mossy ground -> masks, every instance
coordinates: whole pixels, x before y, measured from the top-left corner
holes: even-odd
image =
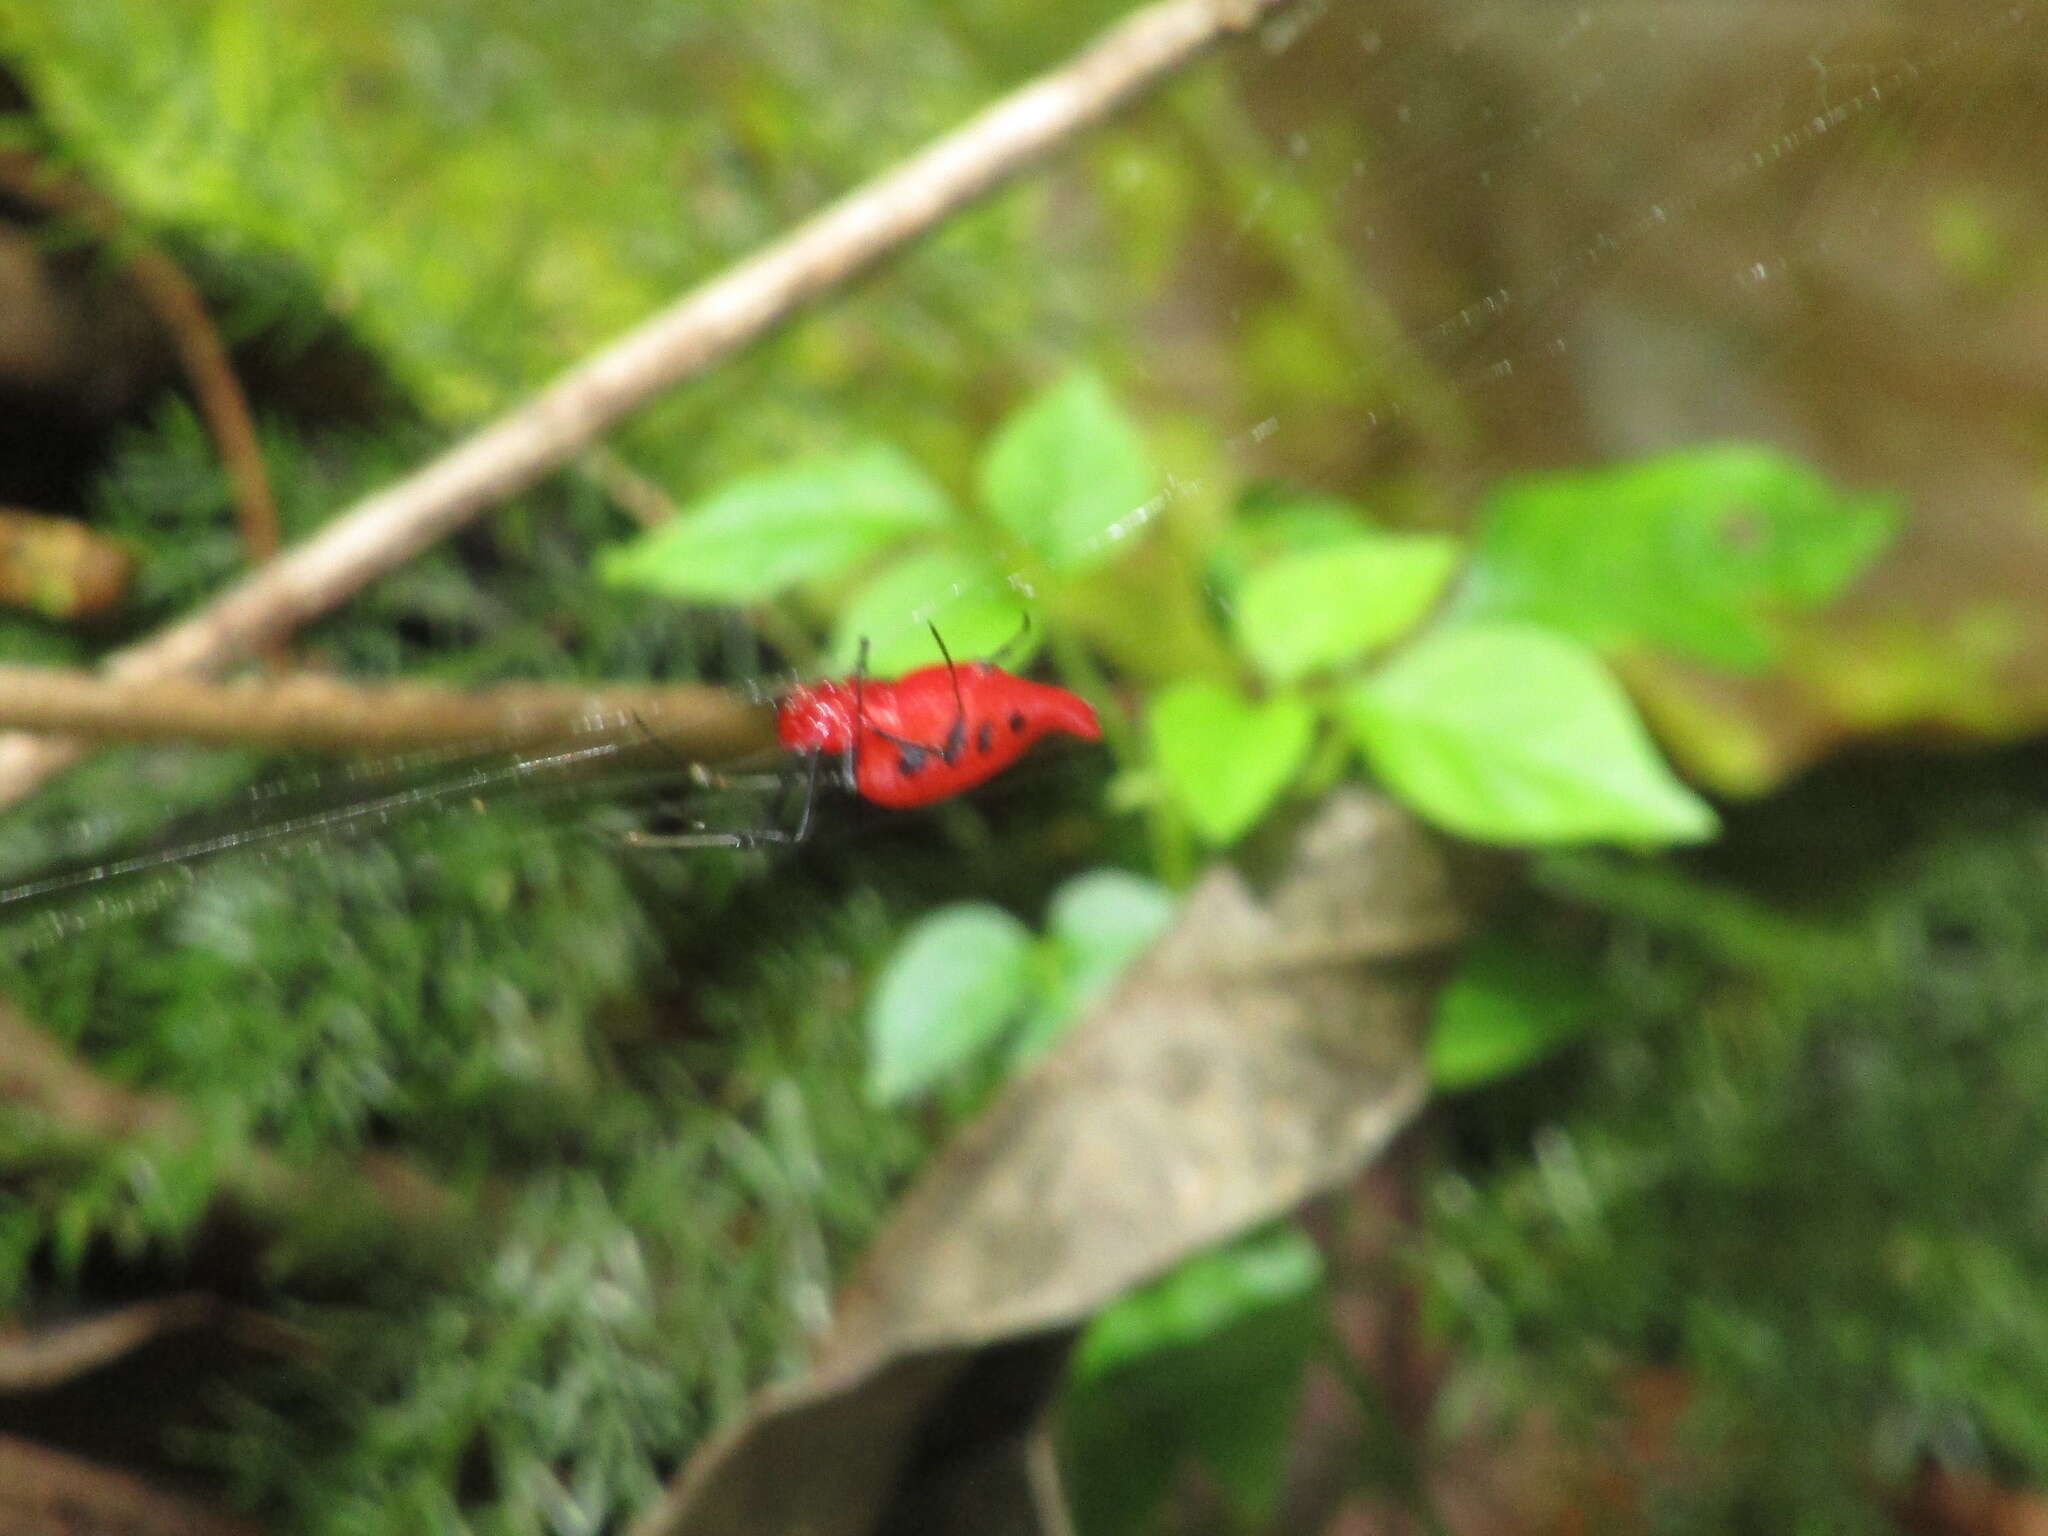
[[[75,1391],[0,1404],[0,1421],[126,1461],[209,1470],[285,1529],[587,1531],[618,1521],[757,1383],[795,1365],[837,1276],[969,1096],[924,1113],[880,1113],[863,1101],[858,1002],[904,919],[956,893],[1034,905],[1051,878],[1110,847],[1087,787],[1027,789],[1062,822],[988,803],[853,836],[789,864],[625,857],[606,828],[517,808],[207,876],[176,903],[6,963],[0,990],[105,1079],[175,1096],[200,1134],[112,1144],[0,1111],[0,1316],[204,1286],[304,1329],[304,1352],[149,1355]],[[1539,1073],[1455,1105],[1415,1262],[1464,1397],[1590,1417],[1633,1369],[1675,1365],[1694,1384],[1697,1457],[1657,1502],[1671,1529],[1841,1529],[1880,1521],[1881,1486],[1925,1452],[2048,1479],[2048,1259],[2040,1110],[2048,1084],[2048,802],[2035,756],[1843,769],[1737,822],[1729,847],[1702,860],[1553,866],[1541,919],[1590,965],[1612,1003],[1599,1031]],[[1121,7],[626,6],[597,33],[576,9],[514,3],[336,8],[219,0],[205,7],[31,6],[9,38],[57,144],[200,273],[254,393],[288,531],[302,534],[713,270],[1070,48]],[[1284,415],[1290,472],[1353,488],[1380,452],[1359,424],[1407,386],[1442,415],[1446,384],[1411,380],[1326,206],[1297,183],[1232,84],[1211,74],[1107,129],[1071,162],[976,209],[871,283],[629,424],[623,456],[680,495],[787,455],[883,435],[957,488],[992,423],[1043,373],[1098,354],[1189,486],[1209,479],[1249,399]],[[596,588],[593,554],[632,525],[586,481],[565,474],[372,588],[294,641],[302,660],[352,674],[441,678],[754,676],[772,665],[741,623]],[[243,566],[221,471],[190,410],[170,403],[122,429],[82,508],[145,555],[137,599],[112,632],[0,623],[8,660],[75,661],[187,611]],[[223,755],[107,753],[0,820],[0,876],[151,828],[283,766]],[[259,1148],[321,1176],[372,1151],[405,1157],[475,1217],[435,1239],[317,1195],[222,1202]],[[1300,140],[1345,175],[1365,143],[1350,72]],[[1231,268],[1192,293],[1188,263],[1224,248]],[[1198,406],[1162,384],[1213,379]]]
[[[1551,869],[1611,1008],[1593,1037],[1539,1073],[1457,1107],[1463,1153],[1432,1182],[1419,1265],[1468,1403],[1508,1398],[1586,1424],[1611,1408],[1633,1373],[1673,1367],[1689,1386],[1680,1462],[1648,1492],[1659,1530],[1891,1529],[1887,1504],[1923,1457],[2038,1483],[2048,1472],[2048,1146],[2040,1110],[2048,1090],[2048,800],[2038,751],[1976,759],[1858,759],[1733,822],[1729,842],[1687,866],[1580,861]]]

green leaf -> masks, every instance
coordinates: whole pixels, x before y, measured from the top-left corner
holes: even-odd
[[[1032,935],[1011,915],[987,903],[961,903],[941,909],[916,923],[888,964],[870,1000],[865,1023],[869,1054],[868,1093],[873,1102],[886,1105],[911,1097],[992,1044],[1030,999]]]
[[[1516,1073],[1548,1057],[1582,1033],[1593,1021],[1600,1003],[1597,988],[1583,966],[1511,934],[1499,933],[1480,938],[1464,954],[1457,970],[1438,998],[1426,1058],[1434,1084],[1448,1090],[1467,1088]]]
[[[1012,1063],[1022,1067],[1043,1053],[1115,983],[1142,952],[1168,928],[1178,903],[1173,893],[1160,883],[1121,870],[1103,869],[1077,876],[1059,888],[1049,908],[1047,932],[1053,975],[1045,994],[1020,1028],[1012,1043]]]
[[[1782,616],[1816,608],[1843,592],[1889,546],[1903,518],[1890,497],[1846,493],[1795,460],[1758,445],[1731,443],[1695,448],[1624,466],[1508,482],[1482,507],[1469,591],[1472,616],[1537,620],[1598,646],[1651,645],[1730,669],[1762,669],[1778,657]]]
[[[1441,595],[1458,562],[1459,542],[1443,535],[1357,534],[1344,542],[1284,557],[1251,574],[1238,594],[1233,622],[1240,646],[1269,677],[1289,683],[1311,672],[1348,662],[1396,639],[1418,624]]]
[[[1049,565],[1076,572],[1105,563],[1122,551],[1123,543],[1110,535],[1111,527],[1147,503],[1160,489],[1139,431],[1095,374],[1075,371],[1025,404],[1004,423],[985,453],[980,472],[981,497],[987,510],[1005,529]]]
[[[1305,760],[1312,742],[1314,717],[1307,703],[1291,695],[1279,695],[1257,704],[1225,685],[1199,680],[1177,684],[1157,696],[1148,715],[1152,746],[1165,786],[1200,835],[1213,844],[1226,845],[1250,828],[1276,801]]]
[[[1069,1392],[1062,1406],[1063,1462],[1071,1468],[1078,1527],[1089,1530],[1142,1530],[1185,1458],[1194,1457],[1214,1476],[1246,1523],[1263,1525],[1277,1495],[1307,1362],[1323,1336],[1320,1256],[1300,1233],[1283,1228],[1196,1258],[1104,1312],[1083,1335]]]
[[[1596,656],[1576,641],[1529,624],[1460,625],[1427,635],[1345,696],[1344,714],[1379,779],[1421,814],[1461,835],[1504,843],[1551,844],[1598,840],[1653,844],[1706,839],[1718,825],[1712,809],[1673,777],[1651,742],[1627,697]]]
[[[605,582],[693,600],[740,603],[766,600],[802,583],[840,578],[861,561],[906,536],[945,524],[953,513],[945,494],[911,461],[889,445],[874,444],[843,455],[804,460],[787,467],[730,481],[671,519],[600,555],[599,572]]]
[[[1107,984],[1167,929],[1179,904],[1174,893],[1160,882],[1115,868],[1086,872],[1067,881],[1054,896],[1048,911],[1047,934],[1056,941],[1072,977],[1086,989]]]
[[[942,658],[931,629],[935,626],[955,660],[986,657],[1018,641],[1017,648],[1006,653],[1007,663],[1018,668],[1027,663],[1039,644],[1036,629],[1026,631],[1026,605],[989,561],[953,550],[926,550],[906,556],[868,580],[841,611],[835,625],[832,653],[837,668],[849,672],[856,663],[861,639],[870,641],[869,667],[876,676],[891,677]]]
[[[1227,590],[1237,590],[1252,571],[1276,558],[1344,544],[1371,528],[1371,518],[1364,508],[1342,500],[1281,487],[1253,487],[1239,499],[1236,513],[1215,545],[1210,560],[1210,578]]]
[[[1092,1321],[1076,1348],[1071,1368],[1077,1380],[1094,1378],[1164,1348],[1201,1341],[1248,1314],[1309,1296],[1322,1283],[1322,1264],[1319,1250],[1295,1227],[1282,1225],[1198,1255],[1115,1303]]]

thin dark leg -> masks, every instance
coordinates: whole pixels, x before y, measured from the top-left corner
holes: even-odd
[[[811,836],[822,753],[808,753],[797,825],[793,831],[779,826],[725,831],[700,830],[671,834],[656,834],[636,830],[625,834],[624,841],[632,847],[669,850],[724,848],[740,850],[769,845],[797,845]],[[702,788],[775,788],[786,792],[792,781],[791,775],[751,775],[726,778],[692,764],[692,780]]]
[[[797,826],[789,840],[792,845],[803,844],[811,834],[818,785],[823,754],[811,751],[808,755],[809,761],[804,783],[805,787]]]
[[[956,717],[938,754],[946,763],[952,763],[965,745],[966,727],[966,714],[963,695],[956,666],[935,624],[929,624],[930,631],[946,665],[949,679],[956,703]]]
[[[947,745],[916,741],[868,724],[865,716],[864,695],[868,649],[868,640],[863,636],[854,675],[855,707],[855,730],[844,755],[843,771],[849,788],[858,793],[856,750],[861,737],[869,734],[906,752],[940,757],[950,762],[958,749]],[[952,660],[936,629],[932,626],[932,632],[946,661],[956,700],[956,720],[948,740],[964,739],[965,721],[964,701]]]
[[[716,848],[743,850],[769,845],[785,845],[796,841],[792,834],[780,829],[749,829],[734,831],[704,831],[674,834],[656,834],[637,831],[625,833],[623,840],[630,847],[671,851]]]
[[[669,743],[654,733],[637,711],[630,711],[629,717],[645,739],[661,753],[693,775],[704,772],[702,766],[680,753]]]
[[[846,788],[851,793],[858,793],[858,752],[861,736],[867,728],[864,710],[864,691],[869,657],[869,638],[863,635],[858,644],[856,666],[853,674],[855,705],[855,726],[843,753],[841,769]]]

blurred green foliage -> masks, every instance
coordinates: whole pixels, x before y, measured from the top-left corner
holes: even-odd
[[[1600,1019],[1608,1007],[1596,971],[1579,957],[1542,945],[1505,924],[1471,941],[1436,1004],[1428,1047],[1429,1076],[1438,1089],[1457,1090],[1496,1081],[1546,1060]]]
[[[1218,1480],[1239,1529],[1264,1529],[1278,1494],[1305,1368],[1324,1339],[1322,1261],[1316,1246],[1296,1230],[1284,1228],[1247,1237],[1191,1260],[1113,1305],[1090,1324],[1076,1349],[1061,1425],[1076,1519],[1091,1534],[1149,1529],[1186,1458],[1196,1460]]]
[[[835,658],[865,658],[882,677],[939,659],[940,640],[921,623],[944,615],[959,652],[987,654],[1019,621],[1025,591],[1048,613],[1055,653],[1069,684],[1097,694],[1119,745],[1147,750],[1129,778],[1208,845],[1229,846],[1247,833],[1294,787],[1319,788],[1333,754],[1314,755],[1324,717],[1334,717],[1382,785],[1439,825],[1473,839],[1537,845],[1603,840],[1649,845],[1711,836],[1714,813],[1669,772],[1595,647],[1622,652],[1651,645],[1727,666],[1758,668],[1775,657],[1775,625],[1834,600],[1888,547],[1900,517],[1884,499],[1841,494],[1806,467],[1749,444],[1718,444],[1635,465],[1510,483],[1482,506],[1469,558],[1460,539],[1376,529],[1366,512],[1326,498],[1245,497],[1208,549],[1152,537],[1176,490],[1147,495],[1155,480],[1137,427],[1095,374],[1077,370],[1022,403],[998,428],[978,461],[979,507],[957,508],[907,458],[882,444],[740,477],[605,555],[601,568],[614,583],[698,599],[801,603],[799,623],[833,617]],[[1100,661],[1159,689],[1146,706],[1143,740],[1116,730]],[[1126,577],[1178,619],[1134,633],[1131,615],[1160,616],[1123,585],[1091,578]],[[1161,824],[1154,862],[1166,874],[1182,873],[1171,819]],[[1391,646],[1395,653],[1362,677],[1358,665]]]
[[[306,850],[263,870],[210,870],[197,897],[8,963],[9,994],[115,1081],[179,1094],[203,1138],[101,1148],[10,1116],[1,1296],[7,1305],[85,1284],[108,1263],[177,1273],[204,1260],[199,1219],[258,1146],[311,1169],[384,1144],[503,1217],[484,1254],[426,1271],[304,1209],[266,1247],[260,1294],[323,1341],[319,1365],[225,1374],[229,1400],[184,1442],[280,1522],[318,1529],[592,1530],[643,1505],[653,1480],[764,1380],[796,1364],[840,1266],[939,1126],[869,1107],[849,976],[877,964],[892,924],[883,901],[784,891],[766,911],[716,861],[624,860],[613,840],[520,814],[415,828],[373,847]],[[6,39],[64,153],[150,224],[173,227],[206,274],[230,340],[280,349],[345,329],[423,414],[352,429],[265,413],[265,449],[295,536],[738,255],[1072,46],[1111,5],[1044,18],[1001,4],[952,14],[653,4],[589,13],[520,3],[331,9],[230,0],[169,11],[111,1],[8,12]],[[1062,236],[1067,284],[1051,298],[1022,275],[1041,264],[1047,187],[1026,183],[941,231],[875,283],[633,422],[617,444],[638,468],[682,489],[797,452],[890,437],[960,487],[990,382],[1069,351],[1088,313],[1128,301],[1119,242]],[[589,582],[591,555],[628,525],[594,489],[568,479],[496,512],[487,525],[392,575],[301,638],[307,660],[355,672],[481,678],[759,673],[760,653],[725,621]],[[133,631],[181,614],[243,565],[216,457],[188,411],[173,406],[123,440],[89,510],[145,556]],[[173,810],[216,803],[268,767],[240,758],[132,751],[91,763],[6,820],[9,873],[143,834]],[[1175,160],[1107,146],[1121,210],[1141,214]],[[8,619],[0,643],[9,659],[80,660],[92,642]],[[887,888],[887,858],[868,859],[865,886]]]
[[[1480,508],[1469,607],[1479,614],[1534,619],[1601,647],[1650,648],[1729,670],[1759,671],[1780,657],[1783,621],[1836,599],[1891,544],[1904,518],[1891,497],[1844,493],[1795,460],[1755,444],[1717,444],[1581,474],[1529,478],[1498,487]]]
[[[870,1096],[882,1104],[915,1095],[1006,1042],[1004,1065],[1014,1071],[1048,1049],[1168,926],[1176,904],[1170,892],[1155,882],[1112,868],[1075,876],[1054,893],[1048,905],[1045,933],[1038,938],[1004,910],[983,902],[955,902],[928,914],[911,926],[875,983],[867,1008]]]
[[[1730,669],[1770,665],[1783,622],[1849,587],[1895,532],[1895,509],[1746,444],[1496,487],[1466,540],[1412,530],[1416,487],[1356,486],[1360,504],[1231,478],[1213,415],[1153,374],[1147,309],[1231,226],[1257,279],[1219,336],[1172,333],[1174,370],[1246,379],[1307,445],[1350,439],[1368,402],[1454,437],[1448,390],[1414,364],[1311,191],[1287,174],[1220,68],[951,224],[871,282],[635,419],[616,446],[693,512],[588,577],[630,525],[589,483],[566,476],[378,585],[303,637],[309,659],[347,670],[447,677],[728,675],[759,670],[755,642],[673,596],[765,603],[815,581],[799,621],[834,620],[831,665],[871,634],[882,672],[916,661],[925,605],[963,652],[1007,640],[1019,608],[1004,578],[1029,563],[1069,680],[1155,689],[1123,795],[1152,808],[1161,869],[1185,872],[1189,834],[1225,846],[1357,752],[1446,826],[1514,841],[1694,838],[1711,821],[1652,755],[1602,659],[1653,646]],[[961,810],[935,845],[863,856],[858,893],[786,872],[766,898],[730,867],[641,859],[539,813],[437,825],[209,879],[189,901],[6,964],[6,992],[113,1081],[178,1094],[202,1132],[102,1147],[17,1113],[1,1117],[0,1305],[84,1295],[106,1263],[181,1277],[203,1260],[203,1217],[258,1148],[312,1174],[369,1149],[397,1149],[476,1208],[483,1251],[411,1254],[368,1214],[298,1209],[238,1283],[322,1340],[323,1362],[229,1372],[180,1445],[286,1526],[570,1531],[617,1521],[757,1384],[797,1367],[841,1268],[987,1068],[1045,1047],[1165,919],[1165,890],[1111,869],[1060,886],[1040,937],[1000,913],[1040,910],[1044,866]],[[1592,1411],[1627,1362],[1670,1361],[1697,1378],[1710,1483],[1672,1492],[1673,1529],[1781,1528],[1874,1506],[1858,1469],[1896,1472],[1923,1450],[2048,1474],[2041,1404],[2039,1185],[2039,807],[1994,797],[1946,827],[1838,933],[1659,863],[1579,865],[1565,904],[1615,913],[1594,953],[1600,1030],[1577,967],[1506,945],[1477,951],[1451,989],[1432,1055],[1441,1081],[1539,1098],[1542,1130],[1442,1168],[1418,1265],[1461,1372],[1444,1410],[1506,1402]],[[68,156],[218,273],[230,339],[279,346],[344,330],[419,412],[363,426],[267,413],[264,449],[297,534],[1071,46],[1123,6],[733,4],[538,5],[89,2],[11,11],[4,37]],[[1084,1346],[1068,1437],[1094,1531],[1142,1527],[1184,1454],[1209,1462],[1250,1524],[1264,1506],[1321,1298],[1312,1254],[1289,1237],[1200,1261],[1104,1319]],[[171,404],[122,440],[89,510],[146,554],[135,630],[183,612],[241,566],[222,476],[191,412]],[[106,755],[6,821],[8,873],[218,799],[265,767],[240,758],[135,752]],[[917,959],[904,924],[965,884],[986,906],[988,1007],[910,1019],[866,981]],[[3,621],[9,659],[77,660],[91,647],[41,624]],[[672,579],[720,570],[710,538],[723,518],[741,530],[717,591]],[[1172,480],[1149,539],[1102,541]],[[1454,1113],[1493,1132],[1514,1119],[1483,1091]],[[1562,1052],[1572,1074],[1502,1081]],[[926,1091],[937,1113],[878,1104]]]
[[[1307,701],[1287,694],[1254,701],[1236,687],[1196,678],[1161,690],[1147,714],[1153,752],[1163,787],[1200,836],[1212,844],[1227,845],[1239,839],[1275,805],[1308,758],[1317,721]]]
[[[1064,619],[1085,626],[1088,614],[1068,597],[1078,577],[1117,555],[1125,523],[1142,530],[1156,482],[1137,429],[1094,374],[1078,370],[1040,392],[1007,417],[978,460],[979,503],[973,512],[949,504],[945,494],[908,459],[885,445],[807,460],[724,484],[670,520],[605,553],[600,569],[611,583],[705,601],[802,601],[799,619],[835,615],[832,655],[849,666],[867,645],[868,667],[885,678],[941,659],[938,618],[951,635],[947,650],[964,657],[988,654],[1020,639],[1026,590]]]
[[[1463,1123],[1539,1127],[1527,1149],[1491,1136],[1493,1160],[1441,1168],[1430,1193],[1427,1234],[1415,1259],[1454,1366],[1443,1429],[1538,1408],[1579,1423],[1611,1411],[1630,1371],[1654,1365],[1683,1371],[1694,1400],[1681,1425],[1682,1474],[1650,1490],[1657,1529],[1895,1529],[1885,1499],[1924,1456],[2037,1481],[2048,1471],[2048,1332],[2040,1326],[2048,1269],[2038,1108],[2048,1090],[2048,1039],[2038,1027],[2048,984],[2048,911],[2037,872],[2048,829],[2037,753],[1965,768],[1928,762],[1827,772],[1792,803],[1737,826],[1743,861],[1704,879],[1601,859],[1557,867],[1548,880],[1566,902],[1596,900],[1613,915],[1573,951],[1604,978],[1603,1026],[1573,1052],[1571,1073],[1474,1102]]]

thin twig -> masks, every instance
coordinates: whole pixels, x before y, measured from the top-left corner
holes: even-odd
[[[194,284],[165,252],[143,238],[116,203],[82,180],[62,172],[24,151],[0,151],[0,188],[51,213],[79,220],[116,253],[139,293],[163,325],[230,478],[243,540],[252,563],[273,559],[281,545],[278,514],[249,405],[223,343]]]
[[[313,537],[234,585],[203,609],[112,661],[115,675],[136,680],[216,670],[256,653],[578,453],[651,397],[707,369],[774,327],[802,305],[856,275],[982,194],[1024,170],[1230,34],[1246,29],[1283,0],[1161,0],[1116,25],[1062,67],[1033,81],[654,316],[514,410],[388,488],[354,505]],[[12,802],[84,750],[78,741],[13,737],[0,742],[0,806]]]
[[[159,1490],[137,1475],[60,1452],[13,1435],[0,1435],[0,1527],[14,1536],[79,1536],[83,1533],[121,1533],[125,1536],[260,1536],[261,1526],[180,1495]]]
[[[672,518],[679,508],[661,486],[644,475],[613,450],[600,444],[589,450],[582,458],[582,468],[592,481],[642,526],[653,527]]]
[[[301,1329],[249,1309],[235,1307],[211,1293],[189,1290],[90,1313],[26,1326],[0,1326],[0,1398],[49,1391],[100,1370],[174,1334],[213,1329],[247,1348],[269,1354],[307,1356],[318,1352],[317,1341]]]
[[[0,1000],[0,1102],[27,1109],[75,1134],[107,1142],[162,1137],[180,1141],[198,1138],[199,1129],[182,1105],[166,1095],[139,1093],[97,1076],[4,1000]],[[348,1175],[338,1176],[289,1166],[259,1148],[222,1170],[232,1188],[256,1208],[280,1213],[313,1210],[326,1213],[369,1208],[415,1232],[456,1237],[468,1212],[463,1202],[409,1164],[387,1154],[368,1153]]]
[[[359,685],[308,673],[216,683],[181,676],[140,682],[76,670],[0,665],[0,728],[73,733],[100,740],[169,741],[321,751],[380,752],[486,744],[510,749],[554,744],[604,722],[636,722],[671,748],[710,764],[773,748],[770,711],[722,690],[696,685],[586,687],[520,683],[470,693],[416,684]]]

